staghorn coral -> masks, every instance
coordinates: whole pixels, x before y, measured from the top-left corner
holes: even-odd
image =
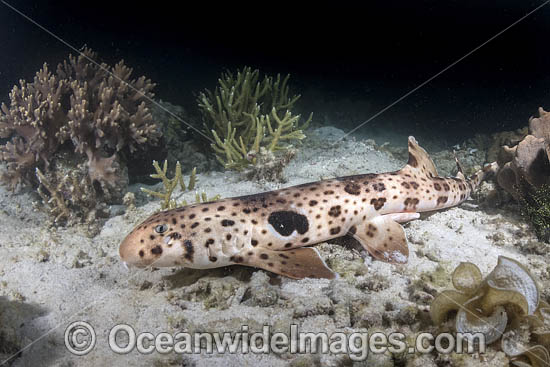
[[[141,191],[151,196],[156,197],[161,199],[161,210],[172,209],[188,204],[185,200],[179,205],[176,200],[171,198],[174,190],[179,184],[181,191],[193,190],[195,188],[196,180],[196,168],[193,169],[189,178],[189,182],[186,186],[183,176],[182,177],[181,165],[179,161],[176,164],[175,170],[173,178],[168,178],[167,175],[168,164],[166,159],[161,170],[161,168],[157,161],[153,161],[153,165],[157,173],[149,175],[153,178],[162,180],[163,186],[163,191],[161,192],[154,191],[146,188],[141,188]],[[196,196],[196,203],[218,200],[220,198],[219,194],[209,199],[204,192],[200,194],[197,191]]]
[[[501,339],[501,348],[511,360],[513,365],[523,367],[530,366],[537,367],[550,365],[550,305],[540,299],[540,291],[536,281],[527,269],[523,265],[512,259],[500,256],[496,267],[483,279],[479,268],[471,263],[462,263],[453,271],[452,280],[455,290],[444,290],[432,301],[430,315],[434,324],[442,324],[451,311],[457,311],[454,324],[457,332],[466,333],[484,333],[486,345]]]
[[[278,74],[276,79],[266,76],[259,82],[259,71],[246,67],[235,75],[229,72],[223,74],[219,81],[219,86],[212,92],[208,90],[199,94],[198,103],[207,130],[211,135],[215,143],[211,145],[219,162],[227,168],[240,170],[251,164],[256,164],[255,157],[259,152],[261,147],[274,151],[287,149],[289,142],[298,141],[306,137],[302,132],[310,123],[312,116],[303,124],[299,125],[300,115],[293,116],[290,110],[301,96],[297,95],[289,97],[289,89],[288,85],[289,75],[282,79]]]
[[[19,87],[15,85],[10,95],[10,106],[2,104],[0,116],[0,137],[7,138],[7,143],[0,147],[0,161],[5,162],[5,169],[0,179],[13,190],[23,185],[38,186],[46,204],[60,207],[51,210],[57,223],[64,219],[71,223],[75,221],[74,214],[81,219],[96,217],[85,210],[74,210],[92,197],[102,203],[113,203],[121,201],[128,185],[127,166],[128,157],[138,149],[151,146],[159,141],[162,135],[153,120],[146,101],[153,97],[152,89],[155,85],[145,78],[131,79],[132,70],[121,61],[113,67],[93,62],[97,55],[87,48],[78,56],[70,55],[66,61],[58,65],[56,72],[52,73],[46,64],[36,75],[32,83],[21,80]],[[57,175],[53,173],[56,160],[65,159],[67,153],[77,153],[74,161],[79,183],[81,187],[88,186],[85,190],[67,189],[70,180],[66,174]],[[62,192],[63,200],[58,199],[56,192]],[[97,205],[81,205],[91,210]],[[63,206],[62,201],[73,204]],[[72,213],[67,215],[67,207]]]

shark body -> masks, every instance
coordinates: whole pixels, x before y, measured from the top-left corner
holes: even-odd
[[[296,279],[307,277],[322,278],[333,278],[337,275],[327,266],[315,248],[309,246],[348,234],[352,235],[376,259],[394,263],[406,263],[408,256],[407,240],[401,223],[418,218],[420,212],[438,210],[458,205],[467,199],[487,174],[496,170],[496,163],[489,164],[466,180],[460,169],[457,177],[443,178],[438,176],[436,168],[426,151],[418,145],[413,136],[408,139],[409,158],[407,165],[399,171],[376,174],[364,174],[319,181],[258,194],[224,199],[218,201],[188,206],[154,214],[134,229],[120,245],[119,253],[124,262],[140,267],[152,265],[157,267],[176,266],[204,269],[238,264],[256,267]]]

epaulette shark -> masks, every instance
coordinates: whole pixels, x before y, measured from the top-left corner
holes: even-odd
[[[407,262],[409,250],[405,233],[401,223],[419,218],[421,212],[438,210],[455,206],[465,201],[487,175],[497,169],[497,163],[490,163],[467,179],[462,173],[460,166],[458,176],[450,178],[439,177],[435,165],[424,149],[420,147],[414,137],[408,137],[408,162],[402,170],[376,174],[362,174],[319,181],[252,195],[229,198],[211,202],[186,206],[154,214],[134,229],[121,243],[119,250],[122,261],[138,267],[154,266],[159,267],[180,266],[200,269],[220,267],[237,264],[260,268],[292,278],[333,278],[337,276],[326,264],[312,245],[348,234],[352,235],[374,258],[388,262],[402,264]]]

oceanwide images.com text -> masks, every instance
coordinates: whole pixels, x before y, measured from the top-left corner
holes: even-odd
[[[411,337],[399,332],[386,333],[378,332],[354,332],[350,333],[340,332],[301,332],[297,324],[291,324],[287,332],[275,332],[270,325],[264,325],[261,331],[252,331],[244,324],[238,332],[199,332],[195,333],[181,332],[172,333],[164,332],[144,332],[136,333],[133,327],[127,324],[119,324],[111,328],[106,341],[113,352],[120,354],[127,354],[133,351],[144,354],[158,353],[162,354],[241,353],[267,354],[272,352],[278,354],[285,353],[298,354],[303,353],[348,354],[352,360],[360,361],[366,359],[369,353],[431,353],[435,351],[442,354],[455,353],[485,353],[485,339],[483,333],[443,333],[435,335],[430,333],[420,333]],[[65,345],[70,352],[77,355],[89,354],[96,346],[97,338],[94,328],[87,322],[79,321],[69,325],[65,331]]]

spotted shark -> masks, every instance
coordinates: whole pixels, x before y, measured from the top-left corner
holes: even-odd
[[[489,164],[468,178],[463,175],[461,167],[457,160],[459,171],[456,177],[439,178],[435,165],[425,150],[419,146],[414,137],[408,137],[408,162],[402,169],[392,172],[349,176],[319,181],[252,195],[229,198],[217,201],[187,206],[154,214],[136,227],[121,243],[119,250],[121,261],[139,267],[153,266],[158,267],[180,266],[200,269],[221,267],[237,264],[259,268],[292,278],[334,278],[338,275],[330,269],[312,245],[348,234],[352,236],[376,259],[397,264],[406,264],[409,252],[406,236],[401,223],[419,218],[419,213],[453,207],[465,201],[487,175],[497,169],[497,163]]]

